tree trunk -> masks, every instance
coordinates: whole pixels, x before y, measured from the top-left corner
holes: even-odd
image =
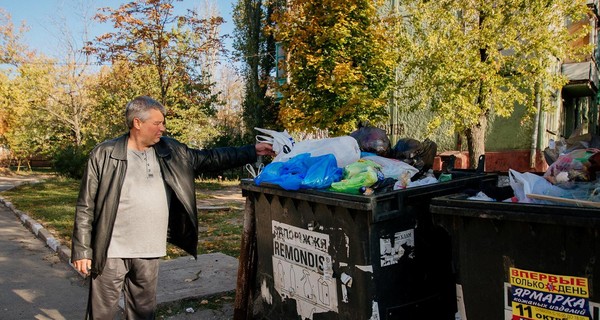
[[[479,116],[478,123],[465,131],[465,134],[467,138],[467,142],[469,154],[469,163],[471,169],[476,169],[478,165],[479,156],[485,154],[485,135],[488,123],[487,115],[483,114]]]

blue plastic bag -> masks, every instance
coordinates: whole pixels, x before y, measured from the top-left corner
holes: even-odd
[[[335,155],[329,154],[316,157],[311,157],[309,153],[304,153],[293,157],[285,162],[273,162],[267,165],[259,175],[254,180],[257,185],[264,183],[272,183],[278,185],[286,190],[313,189],[328,188],[333,182],[341,180],[343,170],[337,167]]]
[[[304,178],[301,184],[301,188],[308,189],[319,189],[328,188],[333,183],[341,180],[343,173],[343,169],[337,167],[337,162],[335,156],[332,154],[327,154],[316,157],[312,157],[306,160],[308,162],[308,169]]]
[[[261,185],[263,183],[270,183],[278,185],[287,190],[298,190],[303,179],[306,171],[307,170],[302,167],[300,162],[296,161],[291,163],[285,162],[273,162],[267,165],[259,175],[254,180],[257,185]]]

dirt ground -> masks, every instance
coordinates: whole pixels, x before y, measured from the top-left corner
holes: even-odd
[[[240,186],[232,186],[230,187],[225,187],[218,190],[203,189],[199,190],[199,193],[202,197],[197,198],[197,204],[199,207],[210,206],[232,206],[240,209],[244,208],[245,201],[245,197],[242,196],[242,192]],[[204,195],[208,196],[206,199]]]

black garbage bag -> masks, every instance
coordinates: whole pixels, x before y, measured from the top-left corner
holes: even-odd
[[[374,153],[380,156],[388,157],[391,147],[391,143],[385,131],[385,130],[375,127],[365,126],[358,129],[349,135],[357,140],[359,147],[361,151],[366,152]]]
[[[421,142],[415,139],[409,138],[403,138],[398,140],[391,152],[392,157],[402,161],[418,169],[420,171],[410,179],[414,181],[419,178],[426,172],[433,167],[434,160],[437,152],[437,144],[429,139],[426,139]]]

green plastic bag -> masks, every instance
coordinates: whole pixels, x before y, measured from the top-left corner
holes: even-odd
[[[374,162],[369,160],[360,160],[349,165],[344,168],[344,177],[341,181],[332,183],[329,190],[337,192],[352,194],[360,194],[360,187],[369,187],[376,183],[380,178],[383,179],[383,176],[379,170],[380,166]]]

